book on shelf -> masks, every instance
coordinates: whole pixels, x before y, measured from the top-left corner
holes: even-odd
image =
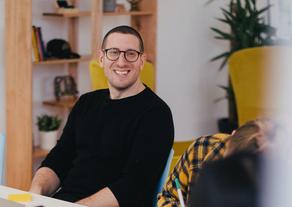
[[[35,62],[37,62],[42,61],[46,59],[46,54],[45,47],[44,43],[43,38],[41,27],[32,26],[32,41],[33,51],[34,55],[33,55]]]
[[[32,49],[33,53],[32,57],[33,61],[38,62],[40,61],[39,55],[38,51],[37,40],[35,29],[35,26],[33,26],[32,29]]]

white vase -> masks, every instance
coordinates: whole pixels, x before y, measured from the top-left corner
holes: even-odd
[[[40,148],[47,150],[50,150],[56,145],[58,132],[57,130],[53,131],[40,131]]]

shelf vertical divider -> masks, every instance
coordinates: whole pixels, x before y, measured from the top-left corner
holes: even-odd
[[[32,93],[32,21],[32,4],[31,0],[5,0],[5,63],[6,116],[6,161],[5,184],[8,186],[24,190],[28,190],[32,177]]]

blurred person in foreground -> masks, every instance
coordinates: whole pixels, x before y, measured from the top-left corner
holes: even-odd
[[[192,184],[190,188],[189,207],[257,207],[259,202],[259,193],[261,173],[261,153],[257,153],[239,152],[222,159],[206,163],[200,172],[200,174],[196,183]]]
[[[264,118],[248,122],[240,127],[230,135],[224,134],[218,134],[207,136],[203,136],[196,139],[189,147],[181,157],[167,179],[162,191],[158,196],[158,207],[174,207],[181,206],[179,200],[177,188],[175,184],[175,179],[178,179],[179,185],[180,183],[184,203],[188,203],[188,198],[189,196],[191,183],[195,184],[200,171],[205,163],[209,161],[218,160],[240,151],[246,151],[255,153],[263,151],[274,138],[275,134],[274,133],[276,125],[269,119]]]

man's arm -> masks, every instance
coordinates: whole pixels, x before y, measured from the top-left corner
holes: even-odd
[[[84,205],[90,207],[119,207],[118,201],[117,200],[114,195],[108,187],[102,189],[96,193],[92,195],[77,202],[79,204]]]
[[[48,196],[52,195],[58,188],[72,166],[72,160],[74,159],[76,150],[75,145],[75,138],[76,118],[78,111],[80,107],[80,103],[83,96],[82,95],[71,111],[69,115],[68,120],[63,130],[63,132],[55,147],[52,149],[42,163],[40,168],[37,171],[31,183],[30,192]]]
[[[155,106],[145,111],[138,121],[134,131],[131,132],[133,137],[133,139],[127,160],[124,166],[120,177],[107,186],[116,198],[120,206],[134,207],[141,206],[153,206],[154,193],[168,157],[173,141],[174,133],[172,117],[169,108],[156,105]]]
[[[57,190],[58,186],[59,188],[60,181],[58,177],[55,173],[54,171],[49,168],[45,167],[40,167],[42,168],[38,169],[32,181],[32,183],[29,191],[33,193],[49,196],[50,195]]]

